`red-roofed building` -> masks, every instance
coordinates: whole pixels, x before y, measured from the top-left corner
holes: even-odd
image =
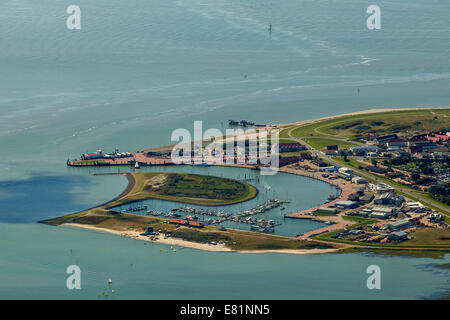
[[[422,146],[409,146],[408,149],[409,152],[413,154],[422,152],[423,150]]]
[[[192,221],[180,219],[170,219],[169,222],[171,224],[173,224],[187,226],[199,228],[202,228],[204,225],[201,223],[196,221]]]
[[[433,142],[433,143],[444,142],[448,141],[450,138],[450,137],[447,132],[431,132],[433,133],[429,133],[426,137],[427,140]]]
[[[414,136],[416,137],[412,137],[408,142],[408,146],[420,146],[429,145],[433,143],[427,139],[426,136]]]
[[[367,141],[371,141],[375,139],[375,134],[373,133],[364,133],[363,135],[363,139]]]
[[[422,149],[423,150],[418,152],[429,152],[436,146],[434,142],[430,141],[426,138],[426,135],[422,135],[418,136],[415,136],[411,138],[408,142],[408,147],[421,147]],[[416,152],[412,152],[410,153],[414,153]]]
[[[199,228],[203,228],[204,225],[202,223],[195,221],[189,221],[189,226]]]
[[[187,220],[177,219],[170,219],[169,222],[170,224],[185,225],[187,226],[189,223]]]

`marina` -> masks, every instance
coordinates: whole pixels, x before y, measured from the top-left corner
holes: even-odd
[[[224,206],[213,206],[187,205],[183,203],[154,199],[145,200],[130,204],[125,204],[111,209],[116,211],[133,213],[170,219],[175,218],[191,219],[205,224],[228,228],[233,228],[251,231],[267,232],[279,235],[293,236],[325,226],[324,222],[299,219],[285,219],[286,215],[296,212],[300,209],[306,209],[325,203],[327,196],[331,191],[334,195],[339,189],[322,181],[287,173],[281,172],[273,176],[262,176],[256,171],[244,168],[211,166],[207,167],[195,166],[174,166],[162,167],[142,167],[140,171],[175,172],[180,172],[200,174],[209,174],[215,176],[224,176],[241,181],[246,181],[256,187],[259,191],[255,198],[242,203]],[[103,167],[93,169],[96,173],[107,172],[107,168]],[[300,187],[302,192],[295,191]]]
[[[272,219],[268,220],[261,218],[258,219],[252,216],[266,212],[281,205],[282,201],[276,199],[272,199],[262,204],[248,210],[242,211],[236,214],[202,208],[198,209],[187,206],[178,207],[173,209],[169,212],[163,212],[155,210],[147,210],[145,214],[157,217],[172,218],[184,217],[189,220],[198,220],[208,225],[220,224],[224,222],[229,221],[240,224],[246,224],[250,225],[250,230],[254,231],[271,233],[275,232],[275,227],[281,225],[281,222],[276,222]],[[132,212],[136,208],[142,208],[143,206],[131,208]],[[142,211],[143,209],[135,211]]]

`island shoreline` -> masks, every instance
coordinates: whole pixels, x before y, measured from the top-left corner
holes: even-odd
[[[213,245],[206,245],[199,242],[187,241],[180,239],[176,239],[172,238],[172,245],[177,241],[187,247],[203,250],[212,251],[223,251],[247,253],[267,253],[271,252],[300,254],[317,253],[328,253],[340,251],[342,249],[352,247],[361,249],[365,246],[355,245],[345,245],[338,243],[329,243],[336,248],[330,249],[303,249],[257,250],[235,250],[228,248],[222,248],[225,250],[212,250]],[[394,108],[372,109],[325,117],[284,124],[275,125],[271,125],[272,127],[287,128],[294,128],[298,126],[315,123],[327,120],[341,118],[356,115],[372,114],[401,111],[410,111],[447,109],[450,107],[435,107],[431,108]],[[300,172],[296,170],[285,168],[281,168],[280,172],[292,174],[321,181],[340,189],[341,194],[338,199],[344,196],[344,187],[337,181],[333,181],[311,174]],[[128,180],[128,185],[122,193],[113,199],[105,203],[83,211],[88,211],[102,206],[106,206],[111,203],[125,196],[133,189],[136,182],[131,172],[126,173],[121,173],[126,175]],[[92,225],[86,224],[70,223],[65,222],[60,225],[62,225],[107,232],[116,234],[121,232],[110,229],[96,227]],[[249,169],[254,167],[249,165],[229,164],[211,164],[211,166],[224,167],[239,167]],[[293,218],[300,218],[295,215],[302,212],[291,213],[288,217]],[[319,243],[324,243],[326,242],[313,239],[305,239],[309,241]],[[156,241],[165,244],[171,244],[166,241]],[[308,211],[317,207],[301,210]],[[141,239],[149,242],[149,238]],[[293,237],[285,237],[287,238],[296,239]],[[42,223],[47,223],[44,221],[38,221]],[[236,231],[242,229],[231,229]],[[374,249],[379,247],[370,247]],[[147,151],[152,150],[150,147]],[[409,249],[407,248],[398,248],[401,249]],[[166,199],[170,201],[174,200]],[[136,235],[131,236],[136,237]]]
[[[246,254],[253,253],[272,253],[295,254],[300,255],[313,254],[336,253],[344,248],[326,249],[292,249],[258,250],[234,250],[218,244],[214,245],[207,244],[189,241],[171,237],[166,239],[150,240],[145,236],[141,236],[138,231],[122,231],[104,228],[94,227],[96,226],[73,223],[64,223],[60,226],[77,228],[92,231],[107,233],[136,240],[145,241],[149,243],[153,243],[190,248],[199,250],[215,252],[223,252],[246,253]]]

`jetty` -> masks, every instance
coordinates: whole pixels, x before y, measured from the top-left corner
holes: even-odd
[[[230,126],[243,126],[241,127],[254,126],[255,124],[255,123],[250,121],[244,120],[237,121],[233,120],[229,120],[228,122]]]
[[[99,150],[95,153],[87,153],[83,155],[78,159],[71,160],[67,160],[67,166],[74,167],[86,167],[109,166],[128,166],[138,168],[141,166],[148,166],[171,165],[175,164],[169,155],[155,155],[151,153],[137,152],[132,153],[128,152],[124,153],[108,154],[104,154]]]

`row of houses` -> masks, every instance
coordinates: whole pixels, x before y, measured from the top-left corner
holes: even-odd
[[[308,160],[312,159],[311,155],[308,153],[302,153],[297,156],[280,157],[279,160],[279,167],[281,167],[304,160]]]
[[[450,141],[450,132],[444,132],[440,131],[438,132],[431,132],[427,134],[422,134],[413,136],[407,140],[399,138],[397,134],[391,134],[372,138],[372,136],[366,136],[367,139],[373,139],[371,140],[367,140],[368,146],[366,147],[355,147],[354,153],[360,153],[379,152],[380,150],[375,148],[378,145],[385,145],[389,151],[393,151],[401,149],[405,149],[411,154],[426,152],[428,153],[439,149],[441,153],[449,150],[438,145]]]
[[[411,139],[419,138],[423,138],[429,141],[436,142],[434,143],[442,142],[446,142],[450,140],[450,132],[444,131],[437,131],[416,135],[414,135]],[[366,133],[362,136],[364,140],[372,142],[372,144],[384,144],[388,142],[393,141],[398,139],[398,134],[390,134],[376,137],[374,133]]]
[[[278,147],[280,153],[289,152],[296,152],[305,150],[306,148],[299,143],[280,143]]]
[[[184,226],[199,228],[203,228],[204,226],[203,224],[197,221],[186,220],[182,219],[170,219],[168,223],[182,226]]]

